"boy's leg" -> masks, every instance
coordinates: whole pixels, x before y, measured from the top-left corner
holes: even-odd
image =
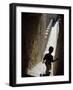
[[[47,65],[46,66],[46,75],[48,75],[49,77],[50,73],[51,65],[49,64]]]

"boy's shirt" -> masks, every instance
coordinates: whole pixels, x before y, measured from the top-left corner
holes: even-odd
[[[46,54],[43,60],[47,61],[44,63],[46,64],[51,64],[52,61],[53,63],[53,56],[52,55],[48,53],[49,54]]]

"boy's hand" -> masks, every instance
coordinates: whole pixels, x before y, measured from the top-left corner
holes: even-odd
[[[44,61],[41,63],[45,63],[45,61]]]
[[[54,61],[54,62],[60,59],[58,58],[57,57]]]

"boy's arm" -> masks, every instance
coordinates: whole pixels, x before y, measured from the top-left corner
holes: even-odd
[[[44,63],[46,59],[46,55],[48,54],[46,54],[43,59],[43,63]]]
[[[60,59],[57,58],[55,59],[53,59],[52,62],[54,62]]]
[[[43,59],[44,61],[46,58],[46,54]]]
[[[56,58],[53,62],[57,61],[58,60],[60,59]]]

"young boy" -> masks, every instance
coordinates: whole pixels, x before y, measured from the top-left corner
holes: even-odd
[[[46,67],[46,75],[50,76],[48,75],[50,75],[51,66],[51,62],[54,62],[53,57],[52,55],[51,55],[54,49],[52,46],[49,48],[49,53],[46,54],[43,59],[43,63],[45,63]]]

